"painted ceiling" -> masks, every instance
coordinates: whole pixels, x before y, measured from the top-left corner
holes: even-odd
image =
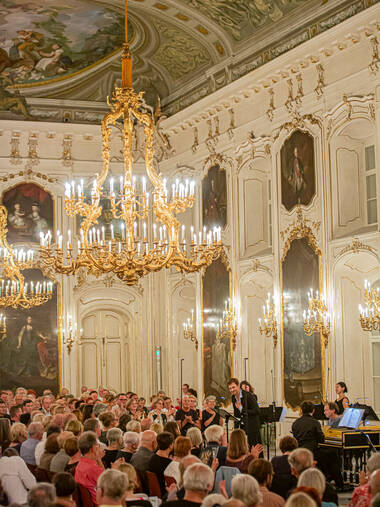
[[[261,65],[285,51],[327,29],[337,23],[373,4],[376,0],[129,0],[129,34],[134,60],[134,87],[146,91],[146,102],[154,104],[160,95],[163,106],[171,114]],[[120,79],[120,50],[123,40],[124,17],[122,0],[43,0],[2,0],[0,10],[0,84],[3,90],[0,96],[0,109],[4,109],[16,92],[28,102],[28,97],[103,102]]]

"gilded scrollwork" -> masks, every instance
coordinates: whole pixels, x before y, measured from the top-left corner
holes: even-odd
[[[72,136],[68,134],[64,135],[62,143],[62,165],[65,167],[71,167],[73,166],[72,153]]]
[[[303,216],[303,212],[301,206],[298,206],[296,212],[296,220],[280,233],[281,239],[285,241],[281,261],[284,262],[287,253],[290,247],[292,242],[296,239],[306,238],[306,239],[309,244],[318,255],[321,255],[321,251],[318,245],[317,239],[315,235],[319,230],[321,225],[321,221],[313,221],[308,219]]]
[[[18,132],[13,132],[12,135],[10,142],[11,151],[10,154],[10,162],[12,165],[16,165],[20,164],[21,160],[20,151],[20,133]]]
[[[325,71],[323,65],[319,62],[316,66],[316,68],[318,76],[318,80],[316,88],[314,89],[317,99],[321,99],[324,93],[325,85],[326,87],[325,80]]]
[[[275,89],[271,88],[268,90],[269,96],[269,106],[266,112],[266,114],[269,120],[273,122],[274,116],[275,107],[274,102],[274,90]]]
[[[345,254],[350,252],[356,254],[360,253],[361,251],[365,251],[373,253],[376,253],[376,250],[371,246],[364,243],[357,238],[353,238],[352,242],[339,251],[338,256],[339,257]]]
[[[369,38],[371,44],[372,56],[371,62],[369,65],[369,69],[371,73],[376,74],[379,69],[380,65],[379,48],[379,43],[377,37],[374,35]]]

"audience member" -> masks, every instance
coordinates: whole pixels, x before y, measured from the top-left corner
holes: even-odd
[[[144,472],[148,469],[148,465],[149,461],[157,447],[157,438],[155,433],[151,430],[147,430],[142,433],[140,446],[137,451],[133,455],[130,462],[138,471]]]
[[[226,497],[220,494],[216,493],[212,494],[210,494],[205,497],[201,505],[201,507],[214,507],[224,505],[228,500]]]
[[[11,442],[9,447],[14,448],[18,453],[19,454],[20,453],[21,445],[27,438],[27,430],[26,425],[20,422],[18,423],[14,423],[11,428]]]
[[[65,507],[75,507],[76,503],[73,499],[73,494],[75,493],[77,485],[73,477],[70,473],[60,472],[55,475],[53,479],[53,483],[55,487],[56,493],[56,499],[55,504]]]
[[[225,464],[227,466],[238,468],[241,473],[246,473],[250,462],[258,457],[262,451],[262,445],[260,444],[252,447],[251,452],[249,451],[247,434],[241,429],[236,429],[231,432],[230,440],[227,447],[227,456]]]
[[[210,467],[201,463],[194,463],[185,470],[183,478],[183,482],[185,493],[184,498],[167,502],[162,505],[169,507],[198,507],[213,488],[214,482],[214,474]]]
[[[164,471],[165,476],[173,477],[179,485],[180,476],[179,465],[181,460],[186,456],[190,454],[191,448],[191,442],[188,437],[178,436],[174,442],[174,456],[172,461]]]
[[[262,503],[262,495],[259,489],[259,485],[255,478],[247,474],[240,474],[235,476],[232,480],[231,485],[232,496],[231,500],[224,505],[229,505],[231,501],[239,501],[243,503],[247,507],[255,507]]]
[[[326,481],[325,477],[321,471],[315,468],[310,468],[303,471],[300,476],[298,480],[297,487],[308,487],[316,489],[319,496],[319,498],[322,503],[322,507],[333,507],[337,505],[332,502],[328,502],[322,501],[323,497],[326,487]]]
[[[117,470],[111,469],[103,472],[98,478],[96,492],[96,501],[98,506],[122,505],[128,488],[128,479],[126,475]]]
[[[166,490],[164,472],[165,470],[172,461],[169,456],[173,448],[173,444],[174,440],[172,434],[168,432],[163,432],[157,436],[157,446],[158,450],[150,459],[148,465],[147,470],[156,474],[160,485],[162,498],[166,494]]]
[[[0,469],[1,487],[7,496],[9,504],[14,503],[25,504],[27,500],[27,492],[36,485],[36,480],[33,474],[29,470],[23,459],[19,457],[17,451],[13,448],[8,448],[4,453],[0,460]]]
[[[147,500],[147,496],[144,494],[135,494],[134,492],[138,486],[138,482],[137,475],[136,471],[132,465],[128,463],[120,463],[118,470],[125,474],[128,478],[128,488],[125,497],[125,502],[127,507],[132,506],[147,507],[151,507],[151,503]]]
[[[279,445],[282,455],[280,456],[274,456],[271,461],[274,473],[272,483],[270,490],[286,499],[288,495],[288,492],[295,488],[297,484],[297,479],[292,472],[288,459],[290,453],[298,447],[298,442],[294,437],[287,435],[280,439]]]
[[[202,434],[199,428],[195,427],[188,429],[186,436],[191,440],[192,447],[191,448],[191,454],[193,454],[198,457],[200,457],[202,451],[203,441]]]
[[[78,444],[78,437],[73,436],[67,439],[64,444],[64,450],[69,457],[69,459],[64,471],[70,473],[74,475],[75,474],[75,470],[81,456]]]
[[[280,496],[273,492],[269,491],[272,482],[273,476],[273,469],[272,465],[269,461],[260,458],[253,461],[249,464],[248,470],[248,474],[255,478],[259,485],[259,489],[262,495],[262,500],[261,505],[264,507],[281,507],[285,504],[285,500]]]
[[[74,437],[73,432],[64,431],[57,436],[57,442],[59,447],[59,451],[54,455],[51,461],[50,467],[50,471],[55,473],[60,472],[64,472],[65,468],[69,461],[70,457],[67,453],[64,448],[65,443],[67,439]]]
[[[35,450],[38,443],[42,440],[44,429],[41,423],[36,422],[32,422],[29,426],[28,431],[28,438],[21,444],[20,453],[21,458],[25,461],[26,464],[32,465],[36,465]]]
[[[108,445],[104,451],[105,453],[102,459],[105,468],[111,468],[112,463],[116,461],[118,454],[123,445],[123,433],[119,428],[115,427],[110,429],[107,433],[107,439]]]
[[[28,507],[51,507],[55,502],[56,498],[56,494],[54,485],[47,483],[42,482],[33,487],[28,493],[27,497],[27,501]]]
[[[285,507],[317,507],[317,503],[307,494],[303,492],[298,492],[291,495],[285,505]]]
[[[10,444],[12,440],[11,433],[11,428],[10,419],[6,418],[0,418],[0,450],[2,454],[8,446],[9,447]]]
[[[220,425],[214,424],[206,428],[204,435],[206,442],[206,446],[202,453],[202,462],[204,455],[207,460],[210,466],[213,456],[217,458],[220,466],[224,466],[225,464],[227,454],[226,437],[224,429]],[[206,456],[210,451],[210,454],[207,458]]]
[[[39,467],[45,470],[50,471],[50,467],[53,457],[57,454],[59,450],[59,446],[57,438],[59,434],[57,433],[53,433],[47,437],[45,444],[45,448],[40,460]]]
[[[75,479],[78,484],[80,484],[89,490],[93,502],[96,502],[96,488],[97,480],[104,470],[102,459],[104,452],[101,448],[97,440],[97,437],[95,433],[89,431],[83,433],[79,438],[78,444],[82,457],[80,458],[75,470]]]

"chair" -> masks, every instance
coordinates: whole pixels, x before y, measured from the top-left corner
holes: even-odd
[[[95,507],[95,505],[93,501],[92,500],[89,490],[81,484],[77,484],[79,489],[80,503],[81,507]]]
[[[36,474],[37,466],[35,465],[30,464],[26,464],[27,466],[27,467],[31,473],[35,476],[36,476]]]
[[[51,483],[51,477],[50,472],[49,472],[46,470],[38,467],[35,472],[35,475],[37,482],[44,482]]]
[[[162,496],[160,485],[156,474],[152,472],[146,471],[146,475],[148,483],[149,492],[149,496],[156,496],[159,498],[163,497]]]
[[[167,487],[170,487],[171,484],[176,484],[176,481],[174,477],[170,476],[164,476],[165,478],[165,483]]]

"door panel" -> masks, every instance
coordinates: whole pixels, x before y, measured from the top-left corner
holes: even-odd
[[[82,350],[82,385],[85,385],[90,388],[96,388],[98,385],[99,375],[98,360],[99,352],[98,354],[99,344],[94,341],[90,342],[86,341],[82,343],[81,352]]]

